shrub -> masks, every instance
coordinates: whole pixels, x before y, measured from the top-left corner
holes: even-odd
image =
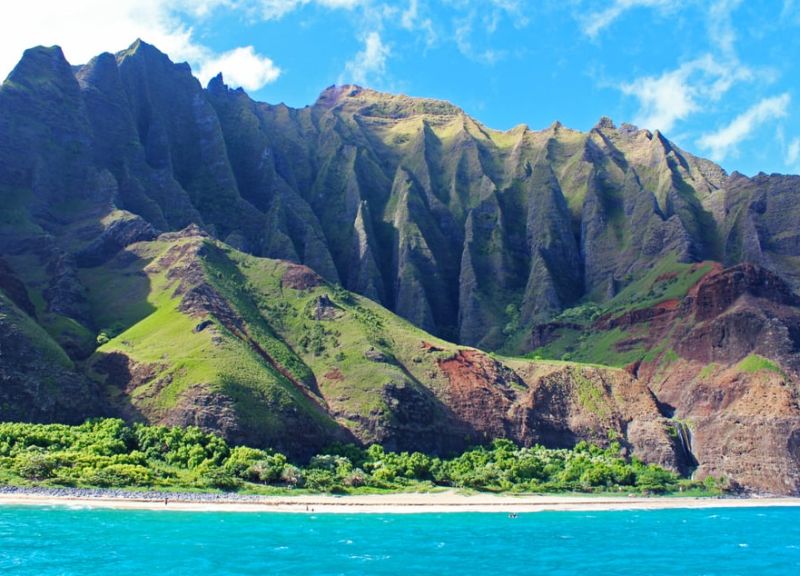
[[[305,487],[312,490],[327,492],[332,490],[336,484],[336,480],[334,475],[331,471],[317,468],[313,468],[306,471],[305,476]]]
[[[103,468],[94,470],[88,468],[82,479],[88,484],[105,487],[146,486],[151,485],[153,480],[152,473],[144,466],[128,464],[112,464]]]
[[[242,485],[241,480],[225,470],[211,465],[205,464],[197,468],[198,475],[198,479],[200,486],[220,489],[225,490],[234,490]]]
[[[303,487],[305,480],[305,478],[302,470],[295,466],[291,465],[286,465],[281,472],[280,477],[280,481],[284,484],[290,487]]]
[[[23,454],[16,457],[14,464],[14,471],[22,477],[29,480],[40,481],[54,477],[54,472],[59,465],[58,460],[50,455],[37,452],[33,452],[28,454]]]

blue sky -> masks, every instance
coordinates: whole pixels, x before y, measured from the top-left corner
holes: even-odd
[[[730,171],[800,173],[800,0],[605,0],[249,0],[27,0],[22,6],[0,8],[0,76],[7,74],[26,46],[60,44],[73,64],[104,50],[117,51],[139,36],[161,48],[176,60],[187,60],[203,82],[222,69],[229,84],[243,86],[255,99],[298,106],[309,105],[326,85],[352,82],[382,90],[450,100],[491,128],[507,129],[521,123],[538,130],[557,120],[576,129],[589,130],[602,115],[659,130],[689,152],[714,159]]]

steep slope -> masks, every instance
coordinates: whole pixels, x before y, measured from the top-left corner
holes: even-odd
[[[203,91],[185,64],[175,64],[155,48],[139,40],[123,53],[101,55],[73,71],[57,48],[29,50],[0,93],[2,185],[17,211],[52,234],[54,222],[105,204],[133,213],[156,230],[175,230],[194,222],[219,238],[250,253],[302,262],[330,280],[377,300],[420,327],[466,344],[500,348],[516,325],[543,322],[581,300],[605,302],[664,258],[674,256],[683,262],[712,259],[731,264],[748,260],[769,268],[797,287],[799,250],[792,227],[796,178],[727,176],[718,166],[682,151],[662,135],[604,119],[588,133],[573,132],[557,123],[539,133],[520,126],[507,132],[491,131],[449,103],[379,93],[353,86],[328,88],[313,106],[297,109],[254,102],[242,90],[229,90],[218,76]],[[102,247],[96,246],[89,259],[103,259]]]
[[[15,421],[80,423],[87,417],[102,414],[103,404],[98,401],[95,387],[77,368],[66,354],[36,322],[0,291],[0,421]]]
[[[306,199],[320,222],[343,285],[375,297],[417,325],[469,344],[496,347],[505,341],[504,327],[513,322],[528,324],[546,319],[584,297],[603,302],[661,258],[676,254],[682,261],[722,257],[715,219],[711,211],[725,178],[720,168],[683,153],[662,136],[626,126],[618,130],[606,119],[585,135],[557,125],[538,133],[522,127],[503,133],[485,128],[449,103],[387,95],[353,86],[326,89],[313,107],[297,111],[253,103],[240,91],[229,91],[218,78],[209,87],[209,98],[219,112],[233,162],[265,169],[255,160],[270,157],[274,179],[292,186]],[[260,134],[262,145],[243,149],[242,120],[247,116],[249,129]]]
[[[274,446],[294,454],[308,454],[333,441],[380,442],[388,447],[448,453],[497,437],[510,437],[525,445],[541,442],[556,446],[571,446],[583,439],[607,444],[610,434],[642,457],[675,468],[681,464],[669,427],[648,391],[621,370],[495,359],[474,349],[462,349],[429,336],[376,304],[331,285],[307,267],[249,256],[214,241],[195,227],[176,233],[163,234],[155,241],[133,244],[102,266],[82,271],[93,313],[101,323],[117,325],[87,364],[90,374],[103,385],[113,409],[130,420],[200,425],[221,432],[235,441]]]
[[[798,492],[800,483],[797,473],[800,456],[800,310],[800,299],[783,280],[763,268],[746,263],[727,269],[709,263],[690,265],[673,264],[656,270],[611,301],[607,308],[584,307],[568,310],[550,323],[538,327],[531,336],[532,358],[558,357],[585,360],[604,359],[607,363],[623,365],[657,396],[662,411],[684,432],[683,443],[698,467],[697,473],[734,478],[744,486],[777,493]]]

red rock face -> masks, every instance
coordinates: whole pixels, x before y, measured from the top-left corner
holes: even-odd
[[[593,330],[632,329],[636,337],[618,343],[618,349],[633,345],[647,349],[658,345],[676,355],[667,359],[666,353],[648,362],[639,361],[625,368],[636,384],[654,393],[664,411],[687,425],[691,432],[691,450],[699,465],[695,473],[701,478],[708,475],[730,479],[746,490],[780,494],[800,492],[800,301],[787,284],[771,272],[753,264],[743,264],[726,269],[717,265],[680,300],[662,302],[650,307],[602,317],[595,322]],[[530,426],[539,430],[554,429],[560,421],[561,430],[580,431],[575,415],[586,413],[563,411],[567,404],[556,395],[542,395],[541,389],[533,394],[539,407],[555,401],[550,417],[540,418]],[[637,426],[628,425],[625,438],[652,461],[658,461],[659,444],[637,437]],[[770,360],[771,366],[760,360],[745,371],[738,363],[753,354]],[[546,341],[547,329],[534,336]]]
[[[800,302],[797,296],[793,294],[787,284],[774,274],[765,269],[749,263],[745,263],[725,270],[717,274],[708,275],[698,284],[696,298],[694,302],[694,312],[696,320],[703,321],[720,315],[736,302],[740,298],[746,294],[778,304],[797,306]]]
[[[667,369],[659,368],[658,361],[637,367],[638,376],[649,385],[662,404],[672,407],[676,418],[687,423],[692,432],[692,451],[699,464],[696,474],[701,478],[708,475],[730,479],[746,490],[784,494],[800,493],[800,403],[798,383],[800,372],[800,312],[797,308],[798,299],[786,284],[771,272],[749,263],[708,274],[683,301],[678,312],[671,319],[673,328],[672,345],[679,358],[669,364]],[[738,363],[753,353],[768,359],[773,363],[744,369]]]
[[[281,280],[281,286],[294,289],[303,290],[318,286],[323,282],[319,275],[306,266],[293,264],[288,267]]]
[[[442,399],[459,422],[466,424],[478,440],[505,437],[527,446],[539,443],[553,447],[570,447],[583,440],[606,446],[609,441],[609,431],[613,431],[625,447],[643,459],[677,470],[681,465],[674,442],[669,435],[667,421],[660,413],[653,397],[645,385],[621,370],[527,363],[510,367],[477,350],[460,350],[456,355],[438,362],[449,383]]]
[[[779,374],[767,371],[744,373],[732,367],[701,376],[703,364],[681,360],[671,366],[667,374],[654,378],[652,383],[662,401],[675,407],[675,417],[687,423],[692,431],[692,450],[699,464],[696,474],[701,478],[709,475],[730,479],[745,489],[778,494],[796,494],[800,489],[800,452],[797,448],[800,435],[800,412],[798,408],[796,387]]]
[[[617,316],[606,316],[599,319],[596,324],[597,328],[603,330],[611,330],[615,328],[627,328],[637,324],[654,321],[659,322],[667,322],[671,321],[680,305],[680,301],[676,300],[668,300],[651,307],[647,308],[632,310]]]
[[[479,436],[490,438],[512,436],[513,423],[509,420],[509,411],[515,399],[515,394],[511,387],[512,384],[522,385],[518,376],[483,353],[476,350],[461,350],[453,357],[439,362],[439,367],[446,375],[450,384],[448,391],[449,400],[448,404],[458,418],[470,424]]]

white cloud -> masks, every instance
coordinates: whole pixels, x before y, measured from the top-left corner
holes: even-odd
[[[410,0],[407,8],[401,14],[400,23],[402,28],[409,31],[421,30],[425,35],[425,42],[428,47],[432,46],[437,41],[437,35],[434,28],[432,18],[424,18],[420,15],[419,4],[418,0]]]
[[[736,83],[751,80],[754,76],[752,71],[737,61],[720,61],[708,54],[685,63],[675,70],[665,72],[659,76],[647,76],[619,86],[623,93],[637,98],[641,106],[634,122],[644,127],[669,132],[679,120],[683,120],[706,105],[720,100]]]
[[[763,99],[740,115],[735,118],[730,124],[713,133],[704,134],[697,143],[702,149],[709,150],[711,158],[716,161],[722,161],[730,154],[735,152],[738,144],[749,137],[753,131],[768,121],[785,117],[790,101],[790,96],[787,92],[779,96]]]
[[[513,26],[517,28],[525,28],[529,23],[529,19],[526,13],[526,9],[530,10],[530,6],[523,0],[490,0],[491,5],[495,8],[495,17],[502,15],[509,17]]]
[[[401,19],[401,23],[402,27],[409,30],[413,29],[419,16],[419,4],[418,0],[410,0],[407,9],[402,12]]]
[[[789,144],[786,151],[785,160],[785,164],[792,167],[796,166],[800,158],[800,137],[795,137]]]
[[[355,55],[353,59],[346,63],[344,72],[340,78],[338,83],[351,82],[362,85],[368,85],[371,78],[379,79],[385,73],[386,61],[390,53],[390,49],[382,40],[379,32],[373,31],[368,34],[364,41],[364,48]]]
[[[250,90],[256,90],[267,84],[276,80],[279,76],[281,71],[269,58],[257,54],[252,46],[237,48],[206,60],[196,74],[203,84],[221,71],[227,83]]]
[[[668,132],[672,129],[676,121],[684,119],[690,114],[698,109],[692,88],[687,82],[688,74],[684,67],[677,70],[667,72],[658,77],[645,77],[621,86],[623,93],[634,96],[640,101],[640,110],[634,122],[641,126]]]
[[[615,0],[612,4],[603,10],[590,14],[582,19],[584,33],[591,38],[595,38],[601,31],[609,26],[616,20],[626,12],[632,9],[642,7],[665,9],[674,7],[675,3],[671,0]]]
[[[188,61],[195,71],[207,69],[214,64],[225,64],[221,68],[232,84],[257,89],[276,78],[279,71],[269,59],[255,53],[252,47],[238,48],[220,55],[198,41],[186,21],[209,17],[216,9],[236,7],[235,0],[86,0],[79,2],[43,0],[27,0],[11,3],[3,8],[3,17],[0,21],[0,36],[3,40],[0,50],[0,77],[5,77],[17,63],[25,49],[37,45],[60,45],[69,61],[74,64],[84,63],[100,52],[122,50],[138,37],[158,47],[176,61]],[[246,72],[253,73],[253,78],[244,78]]]
[[[732,21],[732,12],[741,4],[741,0],[718,0],[709,8],[708,17],[708,27],[709,39],[719,52],[729,57],[733,57],[735,53],[734,47],[736,39],[736,33]]]
[[[453,19],[453,34],[452,38],[461,54],[474,61],[489,65],[493,65],[508,56],[508,51],[501,49],[497,49],[489,45],[484,48],[475,48],[474,37],[482,32],[484,36],[482,44],[490,44],[491,37],[497,30],[499,25],[504,18],[510,19],[512,25],[517,28],[527,26],[528,20],[521,12],[519,2],[512,0],[491,0],[492,10],[482,11],[479,18],[475,10],[469,10],[467,13]]]

